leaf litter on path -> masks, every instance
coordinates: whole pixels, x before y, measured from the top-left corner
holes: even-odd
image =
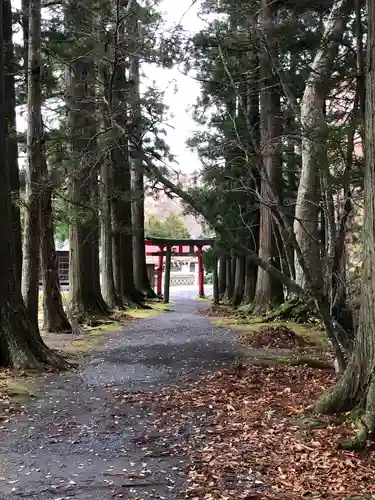
[[[190,461],[186,498],[199,499],[289,499],[300,498],[343,499],[351,495],[375,492],[375,457],[371,454],[359,454],[342,450],[337,446],[337,442],[352,436],[352,429],[345,422],[309,414],[309,407],[316,399],[320,393],[332,385],[335,377],[333,373],[300,366],[278,366],[266,367],[241,365],[241,369],[224,370],[179,387],[167,388],[156,393],[144,392],[119,394],[120,400],[147,408],[154,418],[153,429],[158,429],[164,443],[175,443],[166,450],[172,455],[189,455]],[[175,435],[180,438],[176,445]]]

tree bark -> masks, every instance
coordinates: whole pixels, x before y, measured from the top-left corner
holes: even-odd
[[[128,56],[126,46],[124,22],[131,13],[132,5],[135,1],[130,0],[125,10],[117,0],[113,0],[114,19],[112,32],[113,36],[112,58],[114,62],[110,70],[110,77],[107,84],[107,92],[108,112],[111,124],[116,133],[115,144],[111,154],[111,173],[114,188],[111,200],[112,234],[113,261],[115,288],[117,295],[125,305],[141,305],[142,299],[141,293],[137,290],[134,283],[132,210],[131,205],[131,168],[129,150],[129,99],[125,91],[130,84],[126,79],[126,68],[125,61]]]
[[[132,201],[131,205],[132,213],[133,243],[134,275],[135,285],[137,289],[150,298],[154,298],[157,296],[151,286],[147,272],[145,244],[144,191],[144,172],[143,165],[138,152],[142,145],[142,123],[140,89],[140,71],[139,50],[138,5],[136,1],[133,1],[133,5],[130,11],[128,22],[129,30],[128,30],[130,61],[130,78],[131,84],[130,107],[130,115],[132,118],[130,125],[131,162],[132,166],[131,171],[131,177]]]
[[[42,181],[43,189],[41,199],[41,263],[43,290],[43,296],[44,330],[51,333],[71,332],[72,328],[69,321],[63,306],[59,280],[57,257],[54,238],[53,210],[52,205],[52,194],[53,186],[49,178],[47,164],[43,158],[42,167]]]
[[[103,298],[101,290],[100,274],[100,249],[99,245],[100,231],[99,204],[100,202],[98,180],[99,170],[97,166],[92,167],[91,185],[92,201],[94,208],[92,222],[92,227],[90,237],[92,257],[92,287],[98,304],[100,309],[101,313],[109,314],[110,312],[108,305]]]
[[[108,154],[104,156],[101,166],[101,172],[100,176],[101,180],[101,242],[102,288],[103,298],[110,308],[121,307],[121,302],[116,293],[114,278],[113,253],[112,239],[113,235],[111,221],[111,200],[113,193],[113,185],[111,175],[111,160]]]
[[[258,44],[254,38],[248,58],[251,60],[251,67],[250,76],[247,88],[247,98],[248,124],[251,131],[249,145],[248,143],[249,166],[250,170],[248,182],[251,188],[256,192],[260,192],[261,188],[261,178],[258,160],[261,139],[260,134],[260,98],[259,94],[260,78]],[[248,244],[255,253],[259,250],[259,239],[260,209],[254,195],[249,197],[247,210],[251,214],[251,218],[248,224],[251,229],[251,233]],[[245,278],[243,304],[248,305],[252,304],[255,298],[255,293],[258,270],[256,265],[247,257],[245,257]],[[247,22],[246,28],[250,29],[251,25]]]
[[[226,289],[227,285],[226,266],[227,268],[227,259],[225,255],[220,255],[219,259],[218,270],[218,289],[220,301],[222,299],[225,294]]]
[[[236,261],[234,280],[234,286],[233,293],[231,297],[231,304],[236,307],[241,303],[244,295],[245,273],[245,258],[241,256],[235,257]]]
[[[219,289],[218,268],[218,257],[214,254],[213,263],[212,275],[213,291],[213,303],[217,305],[218,303],[219,305]]]
[[[366,84],[365,147],[364,206],[364,227],[363,236],[364,240],[361,300],[361,305],[358,330],[352,355],[344,373],[334,388],[320,399],[316,406],[316,411],[330,413],[348,411],[359,406],[363,410],[363,414],[359,420],[356,446],[363,447],[375,431],[375,283],[375,120],[375,2],[367,1],[368,17]]]
[[[233,258],[229,255],[226,260],[226,289],[224,297],[224,300],[229,301],[230,301],[231,298],[233,293],[234,287],[233,263]]]
[[[38,310],[40,267],[40,211],[42,155],[42,122],[41,107],[42,103],[41,86],[41,4],[40,0],[29,0],[29,44],[28,65],[30,72],[28,80],[28,89],[27,110],[28,114],[27,147],[28,168],[27,173],[25,222],[23,246],[22,287],[22,292],[27,310],[31,321],[36,329],[38,328]]]
[[[281,156],[281,125],[280,92],[277,76],[273,73],[271,60],[267,51],[263,48],[260,55],[260,74],[261,78],[260,99],[261,143],[261,150],[263,162],[260,168],[261,184],[261,196],[259,242],[259,255],[261,259],[271,262],[275,267],[279,267],[279,257],[278,253],[272,213],[267,205],[275,203],[275,199],[280,196],[282,165]],[[283,301],[283,291],[280,283],[272,279],[270,275],[260,268],[258,272],[253,310],[256,315],[264,314]],[[274,27],[277,10],[276,4],[268,0],[262,0],[262,26],[270,44],[275,42]]]
[[[97,126],[95,103],[95,91],[94,62],[90,47],[90,40],[82,40],[82,44],[78,48],[68,73],[68,85],[69,95],[67,101],[69,113],[68,118],[71,131],[71,145],[73,164],[70,180],[71,215],[69,236],[70,246],[69,284],[71,313],[78,322],[84,322],[94,315],[108,314],[108,308],[103,299],[100,291],[98,255],[99,250],[98,237],[97,176],[98,178],[97,161],[98,156],[96,136]],[[73,37],[78,33],[86,33],[88,19],[91,15],[90,7],[82,3],[77,3],[72,0],[66,7],[67,24],[71,30]]]
[[[14,75],[15,71],[14,56],[14,50],[12,38],[12,15],[11,4],[8,0],[4,5],[4,11],[5,21],[4,25],[5,59],[5,100],[7,104],[7,113],[5,118],[9,127],[9,132],[7,135],[7,143],[8,159],[10,170],[10,175],[12,203],[12,227],[13,231],[15,278],[21,288],[22,270],[22,238],[20,218],[19,192],[20,186],[18,160],[18,150],[16,136],[15,89],[15,85]]]
[[[326,142],[323,135],[326,123],[324,116],[324,106],[329,90],[329,77],[331,73],[333,62],[338,52],[339,43],[345,28],[350,10],[348,0],[336,0],[331,10],[326,26],[322,42],[313,62],[309,78],[304,91],[301,107],[302,145],[302,165],[296,203],[294,229],[296,239],[311,275],[315,280],[318,287],[322,285],[322,275],[320,271],[319,252],[319,232],[318,228],[319,208],[319,164],[323,162],[326,156],[325,147]],[[295,266],[296,281],[300,287],[305,287],[305,279],[304,272],[296,257]],[[323,169],[328,169],[328,165],[323,165]]]
[[[1,277],[0,284],[0,365],[19,369],[40,368],[44,365],[48,365],[61,368],[65,367],[66,363],[43,343],[38,330],[30,320],[22,297],[20,285],[16,275],[14,264],[15,254],[15,247],[12,235],[13,218],[11,202],[11,178],[12,158],[8,159],[8,149],[9,139],[8,135],[12,132],[4,118],[0,123],[0,150],[3,154],[0,163],[0,211],[1,215],[0,222],[0,273]],[[4,0],[0,5],[0,47],[5,45],[5,33],[11,32],[11,4],[10,0]],[[7,116],[9,104],[6,100],[5,83],[5,51],[0,50],[0,112],[2,117]]]
[[[255,297],[255,293],[257,278],[258,267],[246,256],[245,267],[246,265],[245,272],[245,278],[244,291],[243,304],[251,304]]]
[[[27,95],[28,89],[29,65],[28,61],[29,43],[29,0],[21,0],[22,15],[21,17],[23,37],[23,45],[22,49],[24,78],[24,88],[25,96]]]
[[[130,195],[131,191],[130,170],[130,164],[128,156],[126,138],[122,137],[119,141],[123,145],[112,152],[113,170],[114,180],[116,188],[111,204],[113,239],[113,248],[114,256],[113,261],[116,293],[121,299],[124,305],[133,305],[140,301],[140,294],[136,289],[134,284],[133,257],[133,245],[131,203]]]

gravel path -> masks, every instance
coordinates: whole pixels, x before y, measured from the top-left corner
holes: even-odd
[[[152,414],[115,398],[119,392],[142,389],[153,390],[197,377],[235,360],[237,355],[233,334],[212,326],[207,318],[193,314],[196,309],[208,307],[205,301],[175,301],[171,311],[146,320],[140,320],[132,326],[110,336],[106,342],[87,362],[81,371],[45,376],[40,397],[29,406],[24,414],[16,416],[0,428],[0,500],[23,498],[41,500],[103,500],[115,498],[138,499],[154,498],[172,500],[185,498],[181,490],[185,480],[184,472],[187,462],[186,457],[171,457],[167,452],[175,443],[165,442],[155,429],[155,440],[145,442],[144,435],[152,426]]]

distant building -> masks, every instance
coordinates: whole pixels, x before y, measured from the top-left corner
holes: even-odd
[[[171,266],[171,285],[186,284],[196,284],[197,280],[198,266],[198,260],[197,256],[173,256],[172,253]],[[57,245],[57,261],[60,285],[65,286],[69,285],[69,246],[66,242],[64,245]],[[146,255],[146,261],[151,284],[154,285],[154,281],[153,276],[158,266],[159,262],[158,256]],[[156,246],[149,246],[145,249],[147,253],[158,252],[160,247]],[[189,252],[189,247],[184,245],[183,251]],[[177,246],[175,250],[179,250]]]
[[[69,244],[65,241],[64,244],[56,243],[57,262],[60,285],[65,286],[69,284]]]

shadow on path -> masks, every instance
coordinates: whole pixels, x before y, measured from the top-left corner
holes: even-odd
[[[172,500],[185,498],[182,491],[185,480],[186,457],[172,457],[167,453],[174,443],[163,442],[155,427],[155,443],[145,442],[143,435],[153,427],[152,413],[121,401],[115,396],[121,391],[152,390],[183,382],[212,371],[235,360],[237,353],[233,333],[211,325],[208,319],[194,314],[195,309],[208,307],[204,301],[176,301],[171,307],[171,311],[146,320],[141,320],[120,332],[111,335],[103,346],[93,354],[80,372],[45,376],[40,397],[27,408],[24,414],[16,416],[0,428],[0,500],[23,498],[41,500],[103,500],[115,498],[138,499],[152,498]]]

